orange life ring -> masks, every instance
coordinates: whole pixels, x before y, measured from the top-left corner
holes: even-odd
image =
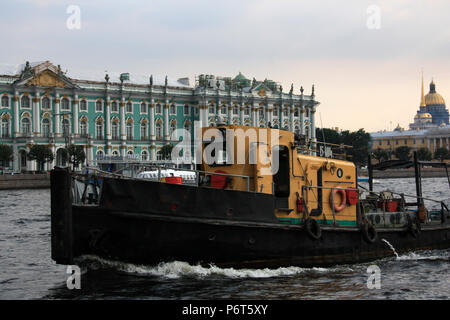
[[[332,193],[330,193],[330,203],[334,206],[334,210],[337,212],[339,212],[343,210],[345,208],[346,204],[346,191],[340,188],[336,188],[332,190]],[[334,201],[338,192],[341,196],[341,202],[338,206]]]

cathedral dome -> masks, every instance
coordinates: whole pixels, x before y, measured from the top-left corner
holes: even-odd
[[[436,92],[435,88],[435,84],[433,80],[430,84],[430,92],[426,95],[425,96],[425,103],[427,106],[430,105],[445,105],[445,102],[442,96]]]

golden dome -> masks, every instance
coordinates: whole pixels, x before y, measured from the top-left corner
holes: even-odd
[[[426,95],[425,96],[425,103],[427,106],[430,105],[434,105],[438,104],[445,105],[445,102],[442,96],[436,92],[435,88],[435,84],[433,80],[430,84],[430,90],[428,94]]]
[[[436,93],[427,93],[429,94],[425,95],[425,103],[428,107],[428,105],[445,104],[445,102],[443,98],[440,94]]]

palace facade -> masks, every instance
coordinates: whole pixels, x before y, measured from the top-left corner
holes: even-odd
[[[315,141],[315,113],[318,103],[315,98],[313,85],[311,95],[305,95],[302,87],[299,94],[294,94],[292,85],[289,93],[283,92],[281,86],[270,80],[259,81],[248,79],[240,73],[234,78],[201,74],[192,86],[187,77],[172,81],[167,78],[158,80],[152,76],[141,76],[126,73],[118,74],[107,73],[103,79],[90,74],[84,77],[65,71],[48,61],[24,64],[14,68],[0,70],[0,144],[11,145],[15,158],[8,166],[15,172],[36,170],[36,163],[27,159],[30,146],[37,144],[49,145],[54,153],[55,159],[46,169],[65,164],[62,150],[70,144],[83,145],[89,165],[94,165],[97,158],[107,155],[125,158],[130,157],[146,161],[153,161],[161,159],[160,149],[167,144],[174,144],[179,142],[171,136],[175,130],[182,128],[189,131],[194,140],[194,124],[197,120],[200,127],[211,126],[220,123],[279,128],[304,134]]]

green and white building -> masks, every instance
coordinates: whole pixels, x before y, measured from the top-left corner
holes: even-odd
[[[280,128],[304,134],[315,141],[314,116],[318,103],[315,99],[313,85],[311,95],[304,95],[301,87],[299,94],[294,94],[292,85],[289,93],[283,92],[281,86],[270,80],[259,81],[246,79],[240,72],[235,78],[209,75],[199,75],[192,85],[187,77],[174,81],[167,78],[157,79],[150,75],[141,76],[125,73],[114,73],[80,75],[66,71],[48,61],[43,61],[12,67],[0,67],[0,143],[13,147],[14,159],[8,166],[16,172],[36,170],[36,163],[27,159],[27,153],[32,144],[44,144],[50,146],[55,155],[54,163],[48,163],[46,170],[56,165],[64,165],[61,150],[71,143],[84,146],[88,161],[94,163],[96,158],[107,155],[125,158],[130,157],[151,161],[160,159],[159,150],[166,144],[174,144],[178,142],[171,140],[171,133],[178,128],[189,130],[193,138],[194,123],[198,120],[200,128],[221,123]]]

